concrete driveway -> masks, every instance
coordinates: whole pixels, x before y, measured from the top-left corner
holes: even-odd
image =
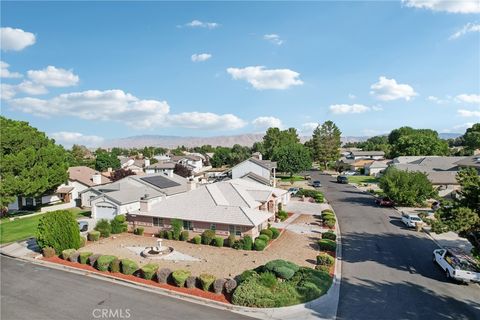
[[[298,200],[294,198],[292,198],[292,200],[285,206],[285,210],[288,212],[294,212],[292,213],[302,214],[317,215],[321,213],[322,211],[327,209],[331,209],[330,205],[326,203],[319,204],[317,203],[303,202]]]

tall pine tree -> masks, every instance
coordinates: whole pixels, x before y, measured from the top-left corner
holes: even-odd
[[[313,133],[312,140],[307,144],[312,150],[314,160],[317,161],[323,165],[326,170],[329,162],[338,160],[340,158],[341,136],[341,132],[337,126],[331,121],[326,121],[320,126],[315,129]]]

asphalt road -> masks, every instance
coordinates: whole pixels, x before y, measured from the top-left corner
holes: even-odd
[[[312,180],[321,180],[326,197],[335,210],[340,226],[342,237],[342,280],[340,288],[340,297],[337,319],[446,319],[480,319],[480,286],[476,284],[461,285],[448,281],[440,268],[432,262],[432,251],[438,247],[426,234],[404,228],[399,215],[394,209],[375,207],[372,196],[359,191],[351,185],[337,184],[331,176],[319,174],[315,171],[311,173]]]
[[[204,319],[214,320],[219,319],[252,319],[234,313],[172,298],[113,283],[107,282],[86,276],[53,269],[5,257],[0,255],[1,271],[1,304],[0,319],[5,320],[55,320],[59,319],[74,320],[103,319],[155,320]]]

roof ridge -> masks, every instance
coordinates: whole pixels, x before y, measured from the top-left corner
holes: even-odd
[[[248,192],[248,190],[244,189],[241,190],[243,192],[240,192],[240,188],[241,189],[240,185],[236,185],[233,183],[229,183],[232,187],[240,196],[247,204],[249,207],[250,208],[255,208],[252,206],[254,202],[257,202],[253,198]],[[247,199],[247,197],[250,197],[250,199]],[[246,191],[246,195],[245,193]]]

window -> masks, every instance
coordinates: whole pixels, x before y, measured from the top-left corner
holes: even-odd
[[[184,231],[185,230],[193,230],[193,222],[189,221],[185,221],[184,219],[183,224]]]
[[[229,233],[232,234],[230,235],[235,234],[235,226],[233,225],[229,225]]]
[[[153,225],[159,227],[163,227],[164,224],[163,219],[164,218],[153,217]]]
[[[229,225],[229,233],[232,235],[241,236],[241,231],[240,227],[233,225]]]
[[[215,231],[216,229],[216,224],[211,224],[210,229],[211,230]]]

